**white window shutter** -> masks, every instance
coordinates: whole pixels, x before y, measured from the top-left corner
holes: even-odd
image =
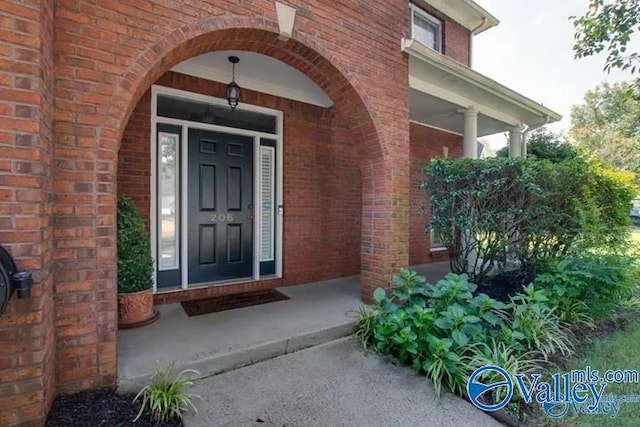
[[[260,204],[261,208],[260,229],[260,261],[274,261],[275,205],[275,150],[273,147],[263,146],[260,149]]]

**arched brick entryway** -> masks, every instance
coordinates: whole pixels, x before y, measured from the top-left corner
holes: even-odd
[[[116,376],[116,231],[115,227],[116,175],[119,144],[126,124],[139,99],[155,81],[174,65],[194,56],[214,50],[245,50],[271,56],[301,71],[325,90],[348,127],[360,153],[362,181],[362,220],[361,271],[362,294],[366,299],[374,286],[385,283],[392,270],[407,263],[408,211],[408,137],[407,100],[393,91],[394,87],[406,90],[406,59],[398,54],[397,72],[391,76],[399,81],[389,81],[384,74],[372,79],[379,64],[364,64],[349,60],[349,52],[328,50],[328,45],[340,46],[334,41],[320,41],[299,29],[290,41],[278,41],[275,22],[265,17],[243,17],[224,15],[193,22],[175,29],[149,44],[123,68],[117,69],[117,51],[112,71],[102,77],[76,67],[75,75],[105,81],[95,86],[61,80],[57,87],[58,102],[56,136],[58,164],[64,167],[56,172],[59,188],[69,188],[83,194],[70,199],[58,194],[56,203],[59,220],[56,224],[58,262],[55,279],[76,290],[74,294],[56,294],[56,315],[59,321],[67,321],[77,315],[77,326],[58,339],[57,379],[59,392],[105,384],[113,384]],[[76,242],[85,232],[87,237],[85,246],[66,246],[64,242]],[[79,149],[84,144],[95,143],[95,150],[89,152]],[[86,305],[86,313],[75,312],[78,303]],[[77,173],[67,174],[63,168],[72,164]],[[64,118],[73,114],[76,119],[72,126]]]

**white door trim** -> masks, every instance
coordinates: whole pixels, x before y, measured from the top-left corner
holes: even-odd
[[[189,289],[188,278],[187,240],[188,232],[188,206],[185,202],[188,192],[188,129],[193,128],[254,137],[253,151],[254,155],[254,209],[253,280],[260,280],[260,246],[261,227],[258,198],[260,185],[259,166],[260,138],[267,138],[276,141],[276,261],[275,278],[282,277],[283,218],[282,212],[283,200],[283,111],[247,104],[240,104],[236,109],[267,114],[276,117],[276,134],[248,130],[184,120],[161,117],[157,115],[157,95],[167,95],[217,105],[227,105],[227,100],[157,85],[151,87],[151,130],[150,134],[151,154],[151,170],[150,177],[151,193],[150,214],[151,250],[153,258],[157,260],[157,238],[158,226],[156,216],[158,199],[157,190],[157,127],[158,123],[177,125],[182,127],[180,158],[180,167],[182,175],[180,214],[180,260],[182,289]],[[207,285],[218,286],[246,282],[246,278],[230,281],[214,282]],[[157,293],[157,264],[153,274],[153,292]],[[191,288],[202,286],[202,284],[192,284]]]

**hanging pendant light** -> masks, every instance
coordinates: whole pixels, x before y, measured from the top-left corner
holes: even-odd
[[[239,63],[239,58],[236,56],[229,56],[228,59],[232,64],[232,80],[227,86],[226,93],[228,102],[232,110],[236,110],[235,109],[239,103],[240,97],[240,88],[235,81],[235,64]]]

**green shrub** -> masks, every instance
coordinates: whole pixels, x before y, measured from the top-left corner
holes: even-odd
[[[568,143],[562,135],[553,133],[543,127],[533,132],[529,137],[527,141],[527,157],[539,160],[545,159],[554,163],[558,163],[567,160],[573,160],[579,157],[580,153],[576,147]],[[509,148],[505,147],[497,152],[497,157],[509,157]]]
[[[640,278],[640,267],[637,259],[633,254],[592,252],[584,252],[577,254],[572,254],[559,261],[547,264],[542,273],[536,276],[533,283],[538,289],[544,290],[550,305],[556,307],[561,318],[570,323],[588,320],[592,318],[600,318],[608,316],[622,303],[631,297]]]
[[[535,351],[540,353],[546,361],[552,354],[559,352],[563,355],[570,355],[573,347],[570,340],[570,333],[555,312],[555,308],[551,308],[547,303],[548,299],[544,291],[535,289],[534,285],[528,285],[522,293],[517,294],[512,297],[507,307],[509,315],[507,323],[510,336],[506,343],[521,351]],[[504,331],[497,335],[500,338],[504,337]]]
[[[134,399],[134,402],[142,397],[141,407],[134,422],[140,419],[145,410],[149,410],[156,423],[164,423],[182,418],[185,412],[191,409],[198,412],[193,402],[198,396],[184,392],[184,388],[194,385],[188,377],[190,375],[199,376],[198,372],[191,369],[183,370],[172,380],[171,375],[172,365],[168,365],[159,367],[151,379],[151,383],[142,388]]]
[[[469,375],[483,362],[490,360],[497,361],[501,357],[515,369],[519,367],[531,369],[540,366],[538,362],[556,352],[567,354],[571,351],[568,332],[554,311],[546,303],[547,299],[544,292],[528,286],[523,293],[515,295],[507,305],[497,301],[484,294],[476,294],[477,287],[463,275],[449,274],[434,285],[426,283],[425,278],[412,271],[403,269],[394,277],[389,293],[380,287],[374,291],[372,306],[360,308],[356,334],[364,349],[371,348],[381,353],[393,356],[401,363],[427,375],[432,381],[438,397],[444,387],[458,394],[463,394]]]
[[[137,292],[151,288],[152,284],[153,263],[148,234],[146,230],[144,221],[140,216],[134,203],[125,196],[120,196],[118,200],[117,221],[117,230],[118,236],[117,240],[118,292],[124,294]]]
[[[403,268],[393,279],[393,285],[389,296],[381,287],[375,290],[371,309],[361,309],[356,334],[365,349],[371,346],[378,352],[396,357],[399,362],[410,366],[417,371],[425,373],[432,381],[439,396],[443,386],[457,393],[463,393],[470,372],[469,365],[470,351],[477,342],[484,342],[487,338],[489,329],[502,323],[501,311],[504,305],[483,294],[473,296],[476,285],[469,283],[466,277],[450,274],[434,285],[427,284],[424,277]]]
[[[436,231],[449,252],[452,272],[467,274],[473,282],[484,283],[491,274],[505,271],[512,261],[527,274],[549,259],[560,258],[581,246],[604,247],[620,244],[628,237],[629,205],[635,193],[630,180],[593,161],[570,156],[563,160],[557,161],[514,158],[474,159],[434,159],[424,170],[426,178],[419,187],[431,194],[423,206],[431,208],[431,221],[425,229]]]

